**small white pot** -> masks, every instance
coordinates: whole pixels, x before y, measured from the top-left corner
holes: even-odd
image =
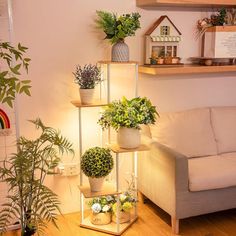
[[[89,177],[89,182],[91,191],[93,192],[97,192],[102,190],[103,185],[105,177],[97,178],[95,178]]]
[[[80,99],[82,104],[92,104],[93,102],[94,97],[95,89],[79,89],[80,95]]]
[[[119,147],[127,149],[137,148],[140,144],[141,140],[140,135],[140,131],[138,129],[132,128],[120,127],[117,134],[117,142],[119,146]]]
[[[130,221],[131,217],[131,216],[130,212],[128,212],[120,211],[119,214],[119,222],[120,224],[125,223]],[[113,222],[117,222],[117,217],[115,213],[112,215],[112,220]]]
[[[111,212],[107,212],[105,213],[92,213],[90,217],[90,220],[92,224],[97,225],[105,225],[110,223],[112,218],[111,216]]]

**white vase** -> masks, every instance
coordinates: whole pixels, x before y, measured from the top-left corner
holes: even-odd
[[[120,224],[125,223],[130,221],[131,217],[131,216],[130,212],[128,212],[120,211],[119,214],[119,222]],[[117,222],[117,217],[115,212],[112,216],[112,220],[113,222]]]
[[[119,146],[119,147],[127,149],[137,148],[140,144],[141,141],[140,132],[138,129],[132,128],[120,127],[117,134],[117,142]]]
[[[97,192],[102,190],[103,185],[105,177],[97,178],[95,178],[89,177],[89,182],[91,191],[93,192]]]
[[[80,87],[79,91],[80,93],[80,97],[81,103],[86,105],[87,104],[91,104],[93,103],[94,93],[95,89],[81,89]]]
[[[97,225],[105,225],[110,223],[112,218],[111,215],[111,213],[109,212],[105,212],[107,213],[92,213],[90,217],[90,220],[92,224]]]
[[[119,41],[112,46],[112,61],[115,62],[128,62],[129,60],[129,48],[127,44],[122,40]]]

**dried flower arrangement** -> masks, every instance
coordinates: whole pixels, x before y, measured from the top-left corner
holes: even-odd
[[[212,14],[210,18],[207,18],[207,17],[197,21],[197,38],[202,36],[206,31],[209,27],[215,26],[232,25],[236,25],[236,9],[232,8],[233,9],[229,9],[221,8],[216,14]]]

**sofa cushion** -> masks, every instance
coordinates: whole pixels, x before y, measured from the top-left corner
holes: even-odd
[[[213,131],[215,135],[215,138],[217,143],[218,153],[235,152],[236,150],[236,107],[214,107],[216,108],[211,108],[211,116]]]
[[[189,157],[197,157],[217,154],[217,149],[210,121],[210,110],[207,108],[200,109],[195,109],[181,112],[161,114],[156,123],[156,125],[151,126],[152,137],[161,143]]]
[[[190,191],[198,191],[216,189],[224,188],[229,187],[236,186],[236,152],[232,153],[229,153],[216,156],[212,156],[190,159],[188,159],[189,175],[189,187]]]

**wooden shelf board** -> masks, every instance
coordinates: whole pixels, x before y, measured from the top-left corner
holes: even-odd
[[[98,63],[103,64],[109,64],[124,65],[129,65],[138,64],[138,62],[136,61],[123,62],[119,62],[105,61],[98,61]]]
[[[236,4],[235,0],[213,0],[209,1],[205,0],[136,0],[136,5],[140,7],[159,7],[157,6],[164,7],[169,7],[173,6],[174,7],[199,7],[203,8],[222,7],[231,7],[236,6]]]
[[[109,223],[111,224],[103,225],[95,225],[91,223],[89,217],[86,217],[82,222],[80,225],[81,227],[90,229],[98,231],[115,235],[120,235],[137,220],[138,217],[136,216],[137,217],[133,217],[130,222],[120,224],[120,229],[118,233],[117,228],[117,224],[113,222]]]
[[[101,196],[111,195],[115,195],[121,193],[121,192],[116,191],[116,188],[114,184],[108,183],[105,182],[103,188],[103,190],[98,192],[93,192],[90,190],[90,186],[88,185],[79,186],[80,191],[82,192],[85,198],[91,198]]]
[[[185,65],[181,67],[167,66],[160,66],[156,67],[148,66],[139,66],[139,73],[142,73],[152,75],[168,75],[187,74],[191,74],[210,73],[215,73],[232,72],[236,72],[236,65],[213,66],[208,66],[196,65],[189,64],[191,65]]]
[[[106,102],[102,101],[98,100],[100,101],[96,101],[92,104],[83,104],[79,101],[81,100],[74,100],[70,102],[76,107],[94,107],[107,106],[108,104]]]
[[[147,151],[151,149],[147,146],[148,145],[142,144],[137,148],[131,149],[127,149],[121,148],[117,145],[119,144],[114,143],[114,144],[112,143],[107,145],[109,146],[108,147],[115,153],[125,153],[134,152],[143,151]]]

